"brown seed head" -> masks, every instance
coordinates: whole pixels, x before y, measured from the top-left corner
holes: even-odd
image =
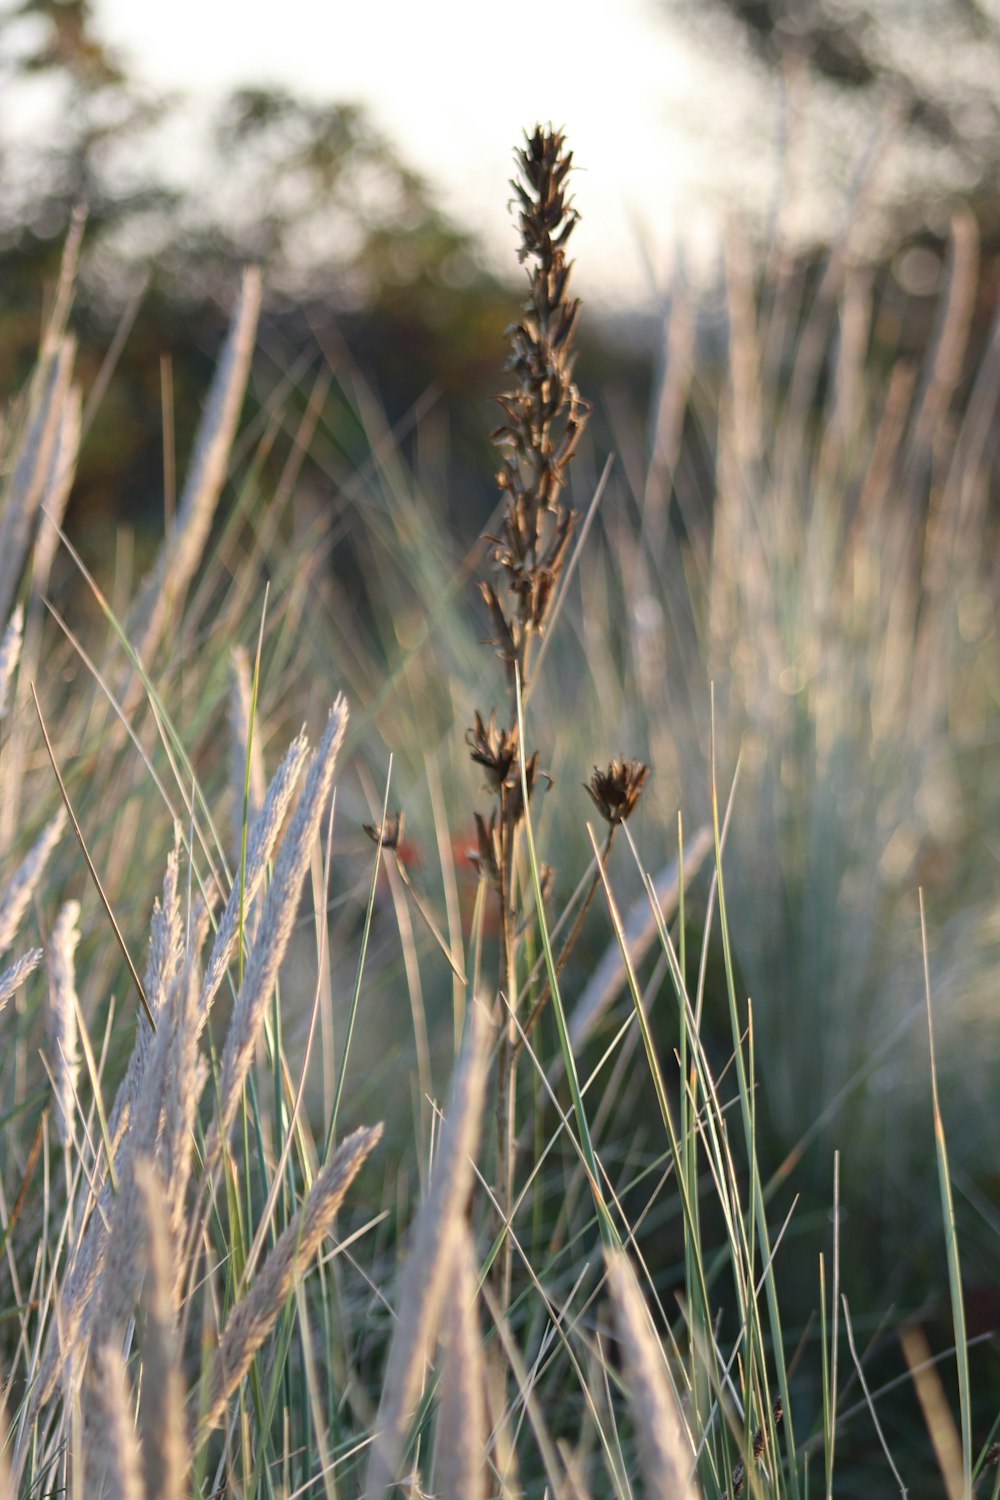
[[[612,826],[625,822],[634,810],[649,772],[649,767],[637,760],[627,761],[622,757],[614,757],[604,772],[595,767],[589,784],[585,784],[585,788],[603,817]]]
[[[502,787],[514,785],[519,779],[517,752],[518,737],[516,726],[509,731],[496,726],[496,709],[491,712],[488,722],[484,722],[480,714],[475,712],[475,724],[466,734],[466,741],[470,749],[472,759],[487,771],[486,789],[497,793]]]
[[[380,841],[383,850],[396,851],[403,839],[405,822],[405,813],[398,811],[387,817],[382,824],[363,824],[363,830],[377,846]]]

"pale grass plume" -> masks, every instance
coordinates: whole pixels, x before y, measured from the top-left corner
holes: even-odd
[[[184,1409],[185,1390],[178,1357],[174,1287],[176,1279],[175,1259],[177,1242],[170,1234],[164,1210],[165,1183],[154,1163],[147,1158],[135,1164],[135,1180],[145,1228],[146,1276],[143,1293],[142,1367],[143,1371],[140,1410],[144,1483],[147,1500],[181,1500],[189,1460]]]
[[[235,647],[231,657],[230,722],[231,748],[231,782],[233,833],[233,868],[238,874],[241,855],[245,790],[247,795],[246,816],[247,829],[252,828],[263,804],[265,792],[265,773],[259,738],[259,725],[250,723],[253,704],[253,686],[250,660],[245,647]],[[249,782],[247,786],[247,768],[248,746],[249,750]]]
[[[10,880],[0,900],[0,954],[4,953],[12,944],[52,851],[62,835],[66,819],[65,809],[60,807],[59,811],[45,826],[32,848]]]
[[[2,1009],[28,976],[37,968],[43,956],[42,949],[33,949],[19,959],[0,975],[0,1009]]]
[[[364,1491],[367,1500],[380,1500],[397,1480],[408,1427],[417,1404],[427,1364],[439,1328],[445,1297],[451,1284],[455,1248],[463,1229],[474,1170],[485,1088],[488,1020],[481,1006],[470,1006],[467,1036],[456,1067],[430,1186],[415,1221],[410,1251],[398,1283],[397,1322],[388,1357]]]
[[[259,269],[249,267],[244,273],[241,289],[230,323],[227,339],[219,359],[196,439],[188,477],[181,496],[173,535],[165,542],[135,608],[129,634],[136,654],[147,666],[162,637],[167,620],[175,619],[202,558],[224,481],[249,375],[261,302],[262,284]]]
[[[79,1070],[75,953],[80,937],[79,927],[80,903],[72,899],[62,906],[55,922],[48,947],[49,1002],[47,1014],[48,1058],[55,1098],[57,1130],[65,1147],[71,1143],[77,1077]]]
[[[663,1354],[654,1332],[630,1263],[624,1252],[607,1251],[607,1273],[619,1335],[624,1351],[626,1376],[648,1500],[699,1500],[694,1456],[665,1367]]]
[[[116,1164],[118,1187],[110,1207],[110,1229],[101,1275],[83,1321],[81,1337],[86,1338],[88,1321],[92,1328],[91,1339],[98,1344],[120,1337],[137,1301],[142,1267],[142,1217],[135,1175],[136,1163],[154,1155],[160,1142],[165,1103],[172,1072],[177,1066],[178,1041],[182,1036],[185,1017],[191,1007],[185,1002],[193,983],[189,963],[172,981],[166,1003],[161,1011],[140,1089]]]
[[[85,1343],[96,1290],[103,1271],[108,1242],[108,1225],[114,1209],[110,1186],[104,1179],[107,1164],[102,1149],[92,1165],[93,1207],[72,1260],[58,1303],[56,1322],[51,1329],[35,1395],[36,1403],[43,1404],[52,1394],[64,1355],[79,1340]],[[175,829],[175,846],[167,858],[161,897],[154,902],[148,954],[143,983],[154,1018],[163,1019],[169,985],[174,981],[183,959],[183,922],[178,890],[180,829]],[[126,1134],[146,1081],[147,1068],[154,1035],[144,1012],[139,1012],[136,1024],[136,1039],[108,1117],[108,1133],[115,1155],[115,1176],[120,1176],[124,1160]]]
[[[178,889],[181,829],[176,826],[174,847],[167,857],[161,896],[154,901],[143,987],[154,1021],[162,1015],[170,985],[179,971],[183,960],[184,934],[183,920]],[[117,1148],[127,1127],[142,1084],[154,1032],[144,1011],[140,1009],[137,1016],[135,1041],[124,1076],[117,1090],[109,1119],[109,1132],[113,1145]]]
[[[84,1491],[89,1500],[144,1500],[139,1451],[131,1410],[131,1396],[124,1359],[119,1347],[109,1343],[99,1348],[95,1354],[86,1421],[86,1476]]]
[[[291,804],[297,782],[308,752],[308,740],[301,732],[291,743],[269,786],[260,811],[248,832],[246,864],[242,886],[243,914],[256,895]],[[241,882],[238,869],[219,925],[204,977],[199,1004],[203,1024],[226,971],[240,935]]]
[[[198,987],[194,955],[188,955],[187,961],[172,981],[165,1005],[161,1009],[142,1084],[117,1161],[118,1185],[110,1210],[110,1238],[96,1298],[93,1335],[99,1343],[118,1334],[137,1302],[142,1269],[142,1212],[136,1170],[144,1158],[157,1156],[162,1164],[167,1218],[172,1232],[182,1225],[185,1193],[189,1176],[195,1111],[208,1072],[197,1053],[198,1024],[197,999]]]
[[[217,1113],[205,1148],[206,1172],[211,1170],[224,1144],[237,1110],[241,1091],[252,1062],[260,1028],[295,921],[302,885],[332,788],[337,756],[346,730],[347,705],[340,695],[332,707],[325,732],[310,765],[303,791],[275,861],[273,877],[262,907],[258,933],[233,1009],[221,1063]]]
[[[443,1500],[486,1500],[485,1456],[487,1451],[485,1367],[477,1309],[478,1276],[472,1236],[464,1223],[455,1237],[449,1306],[443,1330],[444,1357],[439,1391],[434,1473],[435,1493]]]
[[[186,1200],[193,1156],[197,1110],[208,1076],[208,1065],[199,1053],[201,1015],[198,1004],[199,987],[197,970],[193,958],[186,969],[186,983],[179,983],[172,1013],[162,1024],[170,1026],[169,1059],[165,1073],[163,1119],[160,1155],[165,1185],[165,1202],[169,1231],[174,1244],[180,1244],[186,1220]],[[176,1284],[178,1289],[184,1273],[182,1258],[177,1257]]]
[[[254,1356],[271,1331],[300,1275],[318,1250],[351,1183],[383,1133],[381,1125],[359,1128],[346,1138],[317,1177],[305,1201],[276,1242],[250,1288],[231,1312],[213,1364],[203,1425],[206,1431],[218,1425],[224,1414],[226,1403],[244,1376]]]
[[[5,717],[9,704],[10,692],[20,655],[23,637],[23,608],[19,603],[13,612],[0,640],[0,721]]]

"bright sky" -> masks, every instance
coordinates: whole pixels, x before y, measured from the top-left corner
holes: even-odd
[[[124,50],[129,63],[152,83],[206,99],[236,84],[273,83],[329,101],[361,101],[408,161],[427,176],[454,217],[483,234],[492,253],[508,258],[515,240],[507,212],[513,148],[525,127],[549,120],[566,128],[578,168],[574,190],[583,221],[574,239],[577,291],[598,303],[644,305],[665,281],[678,244],[703,259],[714,244],[727,199],[760,171],[760,150],[740,149],[740,118],[761,117],[761,91],[748,72],[709,55],[667,14],[668,0],[522,0],[518,6],[485,5],[476,0],[192,0],[96,0],[100,34]]]

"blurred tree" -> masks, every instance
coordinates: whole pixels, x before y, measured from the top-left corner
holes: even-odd
[[[847,175],[857,170],[857,139],[873,132],[895,110],[900,135],[888,175],[880,179],[880,192],[891,192],[894,231],[915,229],[930,209],[973,198],[987,227],[1000,224],[1000,157],[1000,10],[994,0],[770,0],[709,0],[708,5],[693,7],[688,0],[661,0],[661,4],[703,37],[715,56],[729,58],[736,67],[741,52],[748,67],[772,76],[806,74],[815,103],[815,144],[806,170],[813,176]],[[785,123],[802,127],[800,118]]]
[[[83,205],[89,214],[74,323],[85,390],[92,387],[120,319],[141,309],[88,432],[73,502],[77,515],[85,508],[96,551],[100,517],[111,527],[124,512],[158,530],[163,486],[161,356],[171,360],[176,447],[182,466],[204,389],[240,263],[264,264],[271,302],[261,333],[272,358],[292,367],[310,345],[318,363],[317,330],[325,328],[364,365],[391,424],[430,387],[462,396],[457,425],[468,424],[483,452],[482,492],[490,491],[485,434],[502,330],[512,312],[512,295],[483,267],[474,240],[440,212],[425,181],[407,166],[357,105],[303,101],[280,89],[241,89],[227,98],[191,149],[178,127],[191,125],[178,100],[154,96],[132,77],[124,61],[101,39],[90,0],[18,0],[0,7],[0,80],[7,102],[0,147],[0,390],[17,390],[36,348],[46,285],[52,285],[73,207]],[[359,448],[349,413],[330,410],[333,443],[349,454]],[[306,394],[291,389],[287,425],[293,429]]]

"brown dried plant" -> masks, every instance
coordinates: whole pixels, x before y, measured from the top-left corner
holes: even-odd
[[[517,844],[525,807],[539,781],[538,752],[526,755],[521,747],[517,698],[529,693],[533,649],[549,625],[577,516],[564,492],[567,469],[591,411],[573,381],[573,335],[580,303],[569,295],[571,267],[566,248],[578,216],[565,189],[573,160],[560,131],[537,127],[517,153],[519,176],[514,182],[521,240],[519,260],[529,262],[528,293],[520,318],[509,330],[511,387],[498,398],[503,420],[492,436],[502,458],[497,479],[504,500],[498,534],[488,538],[496,576],[479,582],[490,623],[490,639],[505,665],[509,695],[508,724],[498,723],[495,708],[486,719],[478,711],[466,737],[473,760],[485,770],[485,788],[495,800],[488,820],[477,814],[479,869],[496,893],[500,910],[500,1040],[497,1069],[497,1201],[506,1222],[513,1203],[514,1083],[517,991],[516,950],[518,929]],[[496,1261],[497,1295],[501,1310],[510,1302],[511,1251],[509,1237]]]

